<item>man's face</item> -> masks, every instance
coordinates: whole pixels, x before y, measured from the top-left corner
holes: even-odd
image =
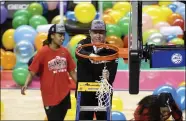
[[[166,121],[170,116],[170,112],[171,113],[168,107],[160,107],[161,117],[162,121]]]
[[[93,44],[100,43],[105,43],[105,40],[106,32],[102,30],[93,30],[95,31],[90,31],[90,33],[91,39]]]
[[[56,33],[52,35],[53,43],[59,46],[61,46],[62,42],[63,44],[64,38],[64,34],[63,34]]]

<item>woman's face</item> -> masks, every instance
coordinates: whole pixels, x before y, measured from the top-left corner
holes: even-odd
[[[171,113],[168,107],[160,107],[161,117],[162,121],[166,121],[170,116],[170,112]]]
[[[57,46],[61,46],[65,38],[64,39],[64,34],[54,33],[56,34],[53,34],[51,35],[53,43],[57,45]]]
[[[106,35],[105,31],[90,31],[90,33],[91,39],[93,44],[98,43],[105,43],[105,33]]]

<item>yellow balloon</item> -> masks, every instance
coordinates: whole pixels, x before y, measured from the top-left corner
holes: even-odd
[[[113,97],[112,102],[112,110],[115,111],[123,111],[123,104],[122,100],[118,97]]]
[[[67,112],[66,116],[74,116],[76,113],[76,109],[69,109]]]
[[[172,10],[169,8],[165,6],[161,6],[163,7],[160,7],[160,9],[166,21],[168,21],[167,18],[171,15],[173,14]]]
[[[14,48],[15,44],[14,38],[14,34],[15,30],[13,29],[8,29],[3,35],[2,39],[2,43],[6,49],[11,50]]]
[[[185,81],[184,81],[180,83],[179,86],[186,86],[186,85]]]
[[[4,57],[5,51],[2,49],[0,49],[0,65],[1,67],[1,63]]]
[[[171,4],[172,3],[171,0],[166,0],[168,1],[164,0],[159,0],[159,5],[162,6],[167,6]]]
[[[92,4],[88,2],[81,2],[83,3],[78,3],[75,8],[74,10],[75,14],[75,16],[79,22],[84,23],[89,23],[95,18],[96,14],[96,10],[93,4]]]
[[[61,19],[61,17],[62,16],[59,15],[55,16],[52,20],[51,24],[59,24]],[[66,22],[66,18],[67,17],[63,16],[63,21]]]
[[[78,42],[84,39],[86,39],[86,36],[82,34],[78,34],[78,35],[73,36],[71,39],[69,43],[70,45],[70,47],[74,47]]]
[[[115,22],[117,23],[123,16],[120,10],[113,10],[107,14],[114,18]]]
[[[4,105],[2,101],[0,101],[1,111],[0,117],[1,116],[2,116],[4,112]]]
[[[131,8],[131,4],[128,2],[116,2],[113,7],[114,10],[120,10],[124,17],[126,14],[127,13],[129,12]]]

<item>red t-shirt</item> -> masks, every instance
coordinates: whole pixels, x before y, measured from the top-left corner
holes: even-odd
[[[40,86],[43,102],[45,106],[51,106],[59,104],[69,92],[70,90],[70,83],[69,76],[68,72],[73,71],[75,68],[76,67],[74,62],[70,54],[66,48],[62,47],[56,50],[51,49],[50,47],[46,45],[47,46],[42,47],[42,49],[38,51],[33,60],[30,66],[29,65],[29,70],[35,72],[35,73],[39,72],[40,74],[40,82],[41,86]]]

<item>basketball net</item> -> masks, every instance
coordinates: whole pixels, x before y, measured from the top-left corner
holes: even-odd
[[[96,93],[97,98],[96,96],[97,99],[98,97],[98,108],[94,109],[97,110],[99,110],[99,108],[105,108],[110,107],[110,103],[111,95],[113,91],[113,89],[111,85],[109,84],[107,80],[109,79],[109,72],[106,68],[106,66],[105,66],[102,72],[101,80],[98,82],[100,82],[100,86]]]

